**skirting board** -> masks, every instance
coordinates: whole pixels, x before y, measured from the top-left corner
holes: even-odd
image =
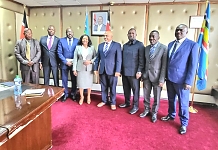
[[[207,103],[214,104],[218,105],[218,99],[215,99],[213,96],[200,94],[194,94],[194,102]],[[92,90],[97,91],[101,91],[101,87],[100,84],[93,84]],[[169,99],[167,97],[167,92],[166,90],[162,90],[161,95],[161,99],[167,99],[165,100]],[[121,86],[117,86],[117,90],[116,88],[117,93],[123,93],[123,87]],[[39,81],[40,84],[44,84],[43,78],[40,78]],[[143,90],[141,87],[140,92],[140,96],[143,96]],[[50,85],[54,85],[53,80],[54,79],[50,79]],[[62,82],[63,81],[59,80],[59,86],[62,86]],[[72,82],[68,81],[68,86],[71,87],[71,83]],[[192,99],[192,93],[190,93],[190,102]],[[153,97],[153,90],[151,93],[151,97]]]

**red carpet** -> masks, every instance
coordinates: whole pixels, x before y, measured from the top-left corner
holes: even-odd
[[[101,97],[98,93],[91,96],[93,102],[89,105],[85,102],[81,107],[79,104],[68,99],[65,103],[57,102],[52,106],[52,130],[53,146],[52,150],[154,150],[152,149],[159,150],[196,150],[194,149],[203,150],[208,150],[217,149],[218,145],[218,109],[217,107],[198,105],[193,105],[199,112],[196,114],[190,114],[190,121],[186,135],[181,135],[177,132],[180,126],[180,122],[178,116],[176,117],[175,121],[166,122],[160,121],[161,117],[167,114],[168,102],[162,99],[158,115],[158,120],[156,123],[152,123],[149,116],[145,118],[140,118],[139,115],[143,110],[142,98],[140,102],[140,111],[136,114],[132,115],[128,114],[129,108],[119,108],[115,111],[110,110],[110,106],[104,106],[101,108],[97,108],[97,104],[101,101]],[[117,104],[122,103],[124,99],[122,95],[117,95]]]

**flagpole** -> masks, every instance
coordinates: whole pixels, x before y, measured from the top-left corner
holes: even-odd
[[[194,82],[194,86],[192,90],[192,97],[191,104],[189,108],[189,112],[192,113],[196,113],[199,111],[193,107],[194,103],[194,97],[196,85],[197,77],[197,70],[198,70],[197,68],[195,77]],[[209,2],[209,1],[210,0],[206,0],[206,4],[205,2],[206,6],[206,10]],[[200,52],[199,50],[199,54],[198,58],[200,58]]]

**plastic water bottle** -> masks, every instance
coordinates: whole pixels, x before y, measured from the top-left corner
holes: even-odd
[[[20,75],[16,75],[15,79],[14,80],[14,96],[15,104],[16,108],[21,109],[21,101],[22,87],[21,88],[22,84],[22,79],[18,76]]]

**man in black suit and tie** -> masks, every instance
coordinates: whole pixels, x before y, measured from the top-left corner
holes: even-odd
[[[139,101],[140,83],[140,79],[142,71],[142,70],[144,67],[144,58],[143,60],[144,52],[144,47],[143,43],[137,40],[136,39],[137,33],[136,35],[136,30],[133,28],[131,28],[128,32],[127,36],[128,36],[129,41],[125,44],[124,43],[122,54],[122,72],[121,70],[122,77],[123,87],[125,99],[125,103],[119,105],[119,107],[123,108],[131,106],[130,105],[131,89],[133,93],[133,106],[131,110],[129,112],[130,114],[134,114],[138,111],[139,107]]]
[[[167,46],[164,45],[159,42],[159,32],[155,30],[152,30],[149,36],[150,45],[146,46],[145,49],[145,54],[143,58],[145,63],[145,68],[142,77],[143,82],[144,98],[144,104],[145,108],[144,112],[141,113],[140,116],[142,118],[146,116],[150,113],[150,96],[152,88],[153,88],[154,100],[151,111],[152,113],[151,121],[154,123],[157,121],[157,115],[160,103],[160,101],[161,91],[164,84],[166,71],[167,59]]]
[[[55,27],[52,25],[50,25],[47,30],[49,35],[41,37],[40,41],[40,45],[42,53],[41,56],[40,69],[44,68],[43,69],[44,79],[44,83],[45,85],[49,85],[50,73],[52,71],[54,81],[54,85],[57,86],[59,86],[58,71],[58,61],[57,50],[58,46],[59,38],[58,38],[54,35],[55,33]]]

